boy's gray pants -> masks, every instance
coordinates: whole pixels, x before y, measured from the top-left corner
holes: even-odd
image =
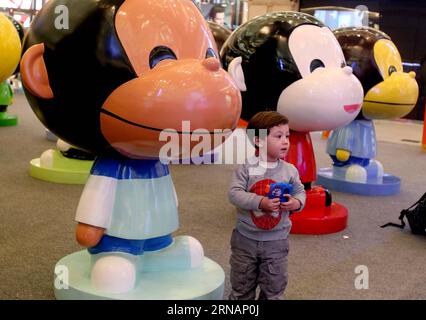
[[[234,229],[231,239],[231,254],[230,263],[231,267],[230,280],[232,288],[229,298],[231,300],[254,300],[256,297],[256,289],[259,284],[260,290],[259,299],[277,300],[282,298],[283,293],[287,285],[288,279],[287,265],[288,265],[289,239],[270,241],[258,241],[247,238]]]

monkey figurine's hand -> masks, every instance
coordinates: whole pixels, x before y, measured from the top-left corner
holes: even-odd
[[[104,233],[105,229],[103,228],[97,227],[82,223],[78,223],[76,230],[76,236],[77,242],[81,245],[85,247],[92,247],[98,244]]]
[[[348,160],[351,154],[349,151],[341,149],[337,149],[336,154],[336,158],[340,161],[344,162]]]

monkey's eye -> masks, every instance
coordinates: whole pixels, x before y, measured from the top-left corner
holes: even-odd
[[[206,59],[211,57],[216,58],[217,58],[217,56],[215,52],[212,48],[208,48],[206,52]]]
[[[393,73],[397,71],[396,67],[392,65],[391,65],[388,70],[389,77],[392,73]]]
[[[153,48],[150,54],[149,63],[151,69],[155,67],[158,63],[164,60],[169,59],[177,60],[177,58],[175,54],[170,48],[163,46],[160,46]]]
[[[316,69],[321,67],[324,68],[325,66],[323,62],[319,59],[315,59],[311,61],[310,68],[311,73]]]

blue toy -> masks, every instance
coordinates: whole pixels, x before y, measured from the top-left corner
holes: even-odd
[[[293,190],[293,186],[291,184],[285,183],[274,183],[269,185],[265,188],[265,193],[267,193],[267,197],[270,199],[279,198],[281,203],[282,202],[287,202],[288,200],[286,196],[284,195],[289,194],[291,194]]]

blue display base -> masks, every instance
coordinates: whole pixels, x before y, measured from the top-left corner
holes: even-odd
[[[362,195],[371,196],[386,196],[398,194],[400,191],[400,178],[389,174],[384,174],[383,179],[383,183],[358,183],[350,182],[343,180],[335,179],[333,176],[333,168],[322,168],[318,170],[316,184],[321,185],[328,189],[343,192]]]
[[[133,290],[122,294],[110,294],[97,291],[91,284],[90,278],[91,258],[86,249],[63,257],[57,264],[55,268],[57,274],[55,274],[55,297],[60,300],[82,300],[105,299],[130,300],[190,300],[194,299],[209,300],[218,300],[223,299],[225,274],[222,268],[215,262],[205,257],[202,266],[197,268],[182,270],[154,272],[145,272],[140,275],[140,279]],[[59,286],[59,281],[58,276],[62,282]],[[68,288],[63,287],[68,284]],[[64,280],[68,277],[68,281]]]

